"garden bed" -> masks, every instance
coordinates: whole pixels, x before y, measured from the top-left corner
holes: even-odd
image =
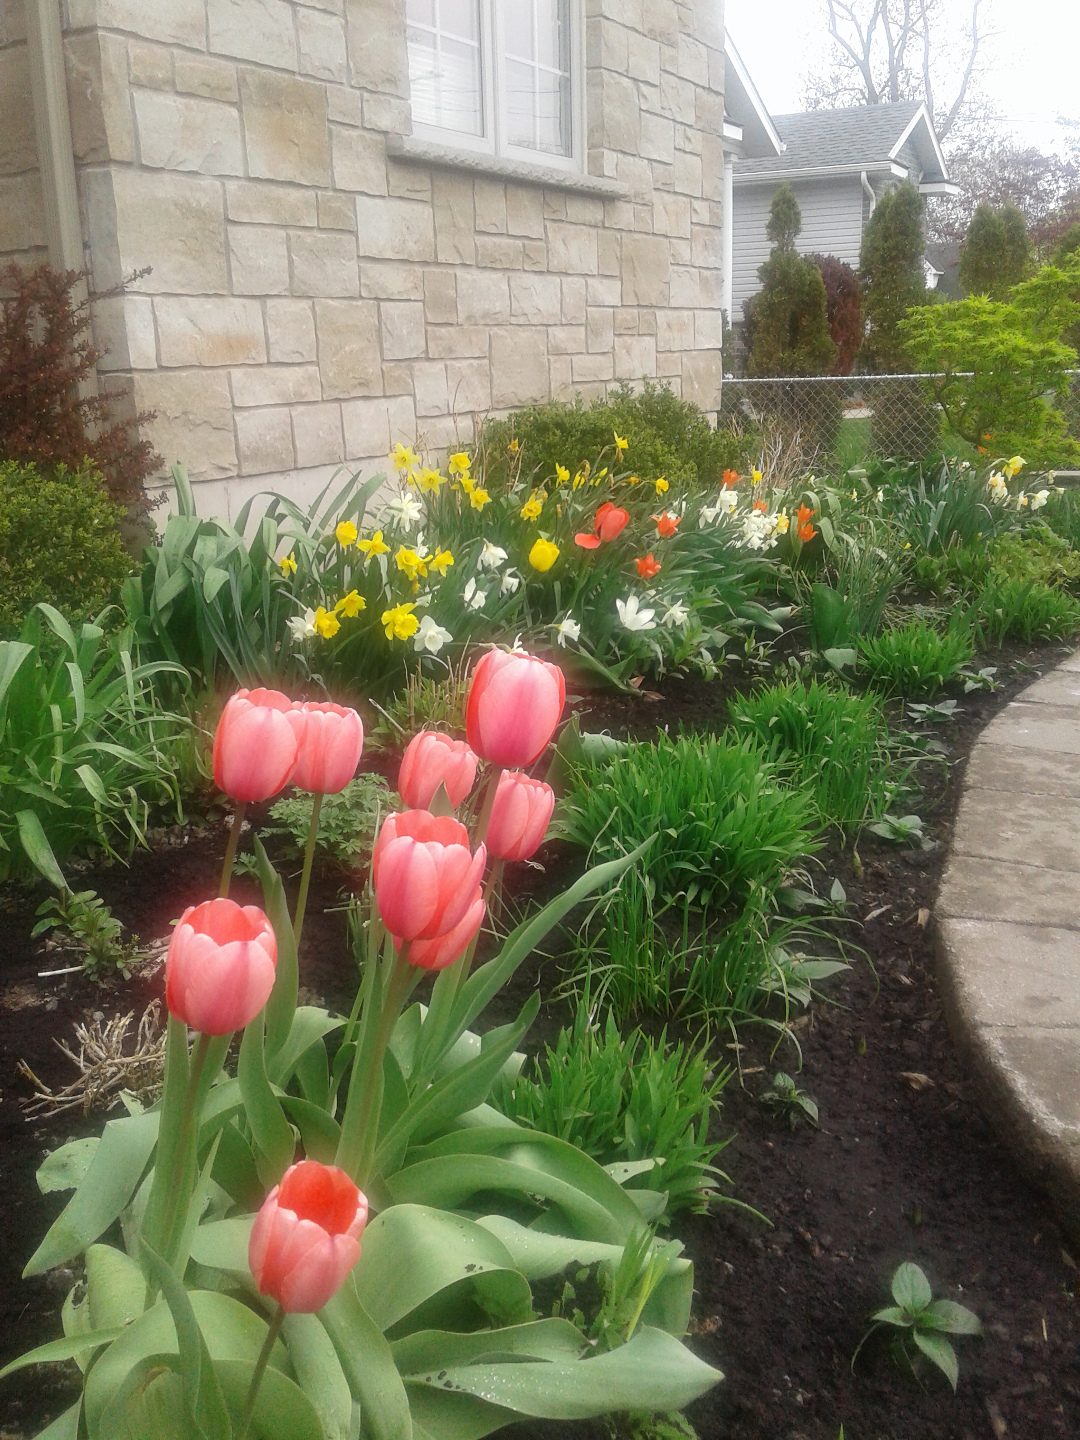
[[[847,1440],[967,1440],[968,1436],[1038,1440],[1080,1431],[1080,1280],[1045,1200],[1025,1182],[994,1139],[967,1084],[944,1027],[933,982],[931,930],[923,913],[932,910],[967,751],[990,717],[1063,653],[1047,648],[1003,654],[1001,690],[962,697],[955,719],[936,733],[949,750],[950,770],[924,766],[921,812],[936,849],[906,850],[863,836],[861,875],[854,874],[851,853],[834,846],[819,856],[823,875],[840,879],[870,961],[830,984],[831,1005],[816,1005],[797,1031],[804,1063],[797,1082],[820,1106],[820,1129],[791,1129],[767,1116],[755,1099],[776,1067],[795,1072],[796,1054],[788,1043],[773,1058],[767,1032],[746,1026],[740,1036],[744,1088],[728,1085],[721,1124],[738,1136],[722,1157],[739,1197],[771,1218],[771,1230],[721,1206],[708,1217],[680,1217],[674,1228],[695,1261],[697,1286],[691,1344],[726,1373],[725,1383],[690,1411],[702,1440],[835,1440],[841,1423]],[[79,975],[38,980],[38,971],[60,965],[28,937],[38,896],[9,890],[4,898],[5,964],[0,1003],[0,1172],[10,1203],[0,1253],[0,1361],[54,1335],[70,1272],[23,1283],[18,1275],[62,1198],[39,1195],[33,1176],[44,1153],[70,1137],[98,1130],[100,1116],[26,1121],[20,1103],[30,1088],[15,1067],[21,1058],[53,1088],[72,1079],[71,1066],[52,1043],[87,1014],[140,1011],[161,989],[161,975],[98,988]],[[937,1293],[962,1300],[984,1320],[985,1338],[962,1343],[959,1395],[931,1377],[923,1388],[870,1349],[853,1377],[849,1365],[869,1312],[885,1303],[888,1276],[906,1258],[923,1265]],[[125,923],[146,940],[162,938],[184,906],[203,898],[217,881],[224,829],[192,827],[165,835],[130,865],[84,875]],[[721,729],[733,684],[748,680],[734,665],[712,684],[674,680],[636,697],[587,697],[588,728],[647,737],[658,726]],[[336,1008],[351,1002],[354,976],[334,879],[322,879],[313,891],[301,962],[301,983]],[[30,1436],[76,1396],[75,1367],[53,1366],[4,1382],[4,1436]],[[559,888],[580,858],[554,844],[539,854],[546,871],[524,870],[519,888],[540,895]],[[537,981],[549,997],[561,977],[531,961],[499,997],[494,1022],[514,1010]],[[530,1048],[553,1034],[566,1012],[549,1002],[529,1038]],[[570,1426],[519,1426],[517,1435],[553,1440]],[[250,880],[237,884],[236,899],[256,899]],[[583,1437],[610,1433],[600,1423],[578,1427]],[[721,1038],[718,1053],[733,1061],[730,1036]],[[931,1085],[917,1090],[904,1075],[927,1076]]]

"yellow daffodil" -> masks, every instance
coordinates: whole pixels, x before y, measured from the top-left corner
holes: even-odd
[[[448,568],[454,565],[454,558],[449,550],[437,551],[434,556],[428,563],[431,569],[437,571],[444,579]]]
[[[479,487],[474,487],[470,493],[470,500],[472,507],[479,512],[490,502],[490,496],[486,489]]]
[[[625,454],[628,448],[628,441],[622,437],[615,430],[614,438],[617,455],[620,459]]]
[[[583,472],[579,471],[575,476],[572,483],[572,490],[576,491],[581,488],[586,484],[587,477]]]
[[[763,473],[756,468],[752,470],[752,481],[754,485],[758,485],[762,483],[764,478]]]
[[[858,494],[857,490],[853,489],[851,496],[852,500],[857,502],[858,498]]]
[[[413,613],[416,608],[414,603],[404,603],[385,611],[380,619],[388,639],[408,640],[419,630],[419,621]]]
[[[509,443],[509,449],[510,453],[516,455],[519,451],[520,445],[517,439],[512,439]]]
[[[550,570],[559,557],[560,551],[558,546],[549,540],[541,538],[535,542],[530,551],[528,559],[532,568],[541,573],[545,573]]]
[[[655,490],[658,497],[664,494],[670,489],[669,484],[664,477],[658,477],[655,482]]]
[[[358,532],[356,525],[350,521],[342,521],[336,526],[335,536],[338,543],[343,549],[357,542]]]
[[[541,501],[534,495],[525,503],[520,512],[523,518],[528,521],[532,521],[538,519],[542,512],[543,506]]]
[[[469,473],[471,462],[469,455],[465,452],[458,452],[449,456],[448,461],[448,471],[451,476],[459,476]]]
[[[391,457],[395,467],[399,471],[410,471],[420,464],[419,458],[411,448],[403,445],[399,442],[395,446]]]
[[[343,615],[347,618],[354,618],[362,611],[366,609],[366,602],[355,589],[338,600],[334,608],[335,614]]]
[[[1004,467],[1005,472],[1012,478],[1016,476],[1027,462],[1021,455],[1014,455],[1007,463]]]
[[[557,481],[560,485],[567,483],[570,477],[570,473],[568,468],[556,463],[556,475]]]
[[[280,562],[280,568],[283,576],[287,577],[296,573],[297,569],[297,564],[294,553],[291,552],[288,556],[284,557]]]
[[[790,520],[786,510],[781,510],[775,518],[775,532],[779,535],[783,535],[788,533],[790,526]]]
[[[325,639],[332,639],[338,632],[340,628],[340,623],[335,614],[327,611],[321,606],[315,611],[314,627],[318,635]]]
[[[416,550],[401,546],[396,553],[395,562],[398,570],[405,574],[409,580],[415,584],[419,577],[426,577],[428,570],[426,559],[418,554]]]
[[[637,485],[641,483],[640,477],[636,475],[627,476],[627,483],[631,485]]]
[[[438,495],[441,486],[446,482],[446,478],[438,471],[425,466],[419,474],[418,481],[421,491]]]
[[[463,473],[460,477],[460,485],[465,494],[471,496],[475,488],[475,482],[468,473]]]
[[[368,558],[372,558],[389,553],[390,547],[384,542],[382,530],[378,530],[368,539],[357,539],[356,548]]]

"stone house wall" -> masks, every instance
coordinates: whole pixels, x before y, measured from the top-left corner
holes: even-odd
[[[411,131],[403,0],[62,0],[68,85],[88,262],[97,291],[151,266],[124,297],[99,303],[94,324],[108,351],[101,383],[157,414],[150,434],[168,464],[182,458],[199,488],[202,513],[231,513],[254,491],[273,486],[305,498],[344,463],[372,474],[397,439],[438,448],[469,442],[476,418],[551,397],[599,396],[617,379],[661,378],[708,411],[716,410],[720,383],[723,0],[585,0],[587,176],[543,183],[481,168],[461,169],[400,152]],[[0,0],[0,257],[42,258],[43,237],[19,0]]]

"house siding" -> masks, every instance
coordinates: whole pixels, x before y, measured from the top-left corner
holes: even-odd
[[[152,266],[123,296],[96,304],[95,337],[108,351],[99,381],[134,409],[158,414],[147,434],[168,463],[185,461],[207,513],[233,514],[247,496],[272,484],[303,500],[341,465],[374,474],[398,439],[438,450],[468,444],[483,416],[545,399],[602,396],[617,380],[663,379],[711,413],[719,405],[724,12],[714,0],[584,0],[587,170],[624,187],[614,199],[401,160],[388,152],[388,138],[411,133],[403,0],[64,0],[65,49],[88,267],[98,291]],[[8,191],[19,201],[0,222],[0,258],[42,259],[44,244],[27,96],[10,88],[9,75],[20,77],[21,0],[0,0],[0,215]]]

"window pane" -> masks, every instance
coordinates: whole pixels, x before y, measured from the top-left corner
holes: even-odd
[[[479,12],[479,0],[406,0],[407,36],[413,121],[473,135],[484,135],[484,125]]]
[[[508,145],[564,156],[572,154],[572,121],[570,0],[500,0],[504,48],[503,73],[506,103]]]

